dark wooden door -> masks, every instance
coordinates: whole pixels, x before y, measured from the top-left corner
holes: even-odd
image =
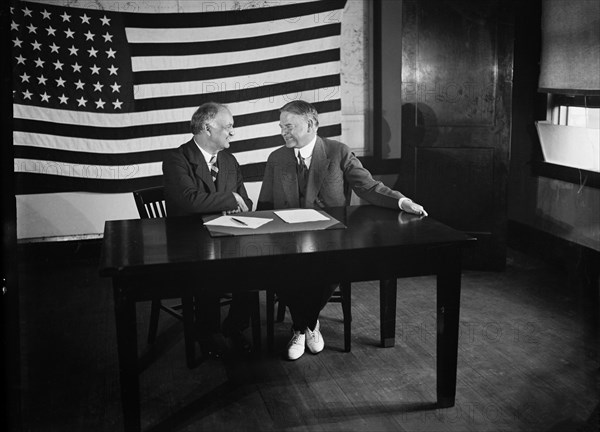
[[[507,178],[509,162],[513,52],[513,29],[510,2],[487,0],[404,0],[402,12],[402,146],[400,188],[425,206],[431,216],[453,227],[478,237],[477,247],[465,252],[465,267],[503,270],[506,257],[506,242]]]

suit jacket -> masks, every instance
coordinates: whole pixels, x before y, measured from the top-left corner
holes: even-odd
[[[240,167],[234,156],[223,151],[219,152],[217,158],[217,165],[219,169],[216,188],[203,155],[193,139],[178,148],[168,152],[163,162],[163,174],[167,212],[169,216],[177,216],[195,213],[216,213],[229,210],[234,210],[238,207],[237,202],[232,192],[237,192],[245,201],[250,210],[252,206],[252,202],[248,197],[243,181]]]
[[[360,197],[375,205],[398,209],[398,200],[404,196],[400,192],[391,189],[380,182],[373,179],[371,175],[345,144],[329,139],[317,137],[309,170],[305,204],[306,208],[314,208],[349,205],[352,189]],[[258,202],[258,210],[301,207],[300,202],[296,169],[297,161],[294,149],[283,147],[272,152],[268,158]]]

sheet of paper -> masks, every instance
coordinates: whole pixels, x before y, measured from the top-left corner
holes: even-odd
[[[269,218],[260,218],[244,216],[225,215],[204,223],[205,225],[220,226],[230,227],[251,229],[255,229],[273,220]]]
[[[330,219],[317,211],[313,209],[294,209],[291,210],[274,211],[275,214],[287,223],[298,223],[318,221],[326,221]]]

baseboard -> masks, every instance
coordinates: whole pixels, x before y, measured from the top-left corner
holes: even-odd
[[[577,272],[587,280],[593,280],[597,285],[600,266],[600,253],[588,247],[572,242],[525,224],[513,221],[508,221],[508,228],[507,243],[509,247],[540,259],[553,266],[559,266],[571,272]]]
[[[81,239],[55,242],[40,242],[22,243],[18,245],[17,250],[19,262],[27,261],[44,262],[67,261],[78,260],[95,260],[99,262],[102,243],[102,239]]]

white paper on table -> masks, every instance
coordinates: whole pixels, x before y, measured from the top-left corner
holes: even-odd
[[[317,211],[313,209],[294,209],[292,210],[274,211],[275,214],[282,219],[285,223],[298,223],[318,221],[326,221],[330,219]]]
[[[243,216],[235,216],[225,215],[204,223],[204,225],[219,226],[241,228],[255,229],[273,220],[269,218],[262,218]],[[246,224],[246,226],[236,221],[236,219]]]

